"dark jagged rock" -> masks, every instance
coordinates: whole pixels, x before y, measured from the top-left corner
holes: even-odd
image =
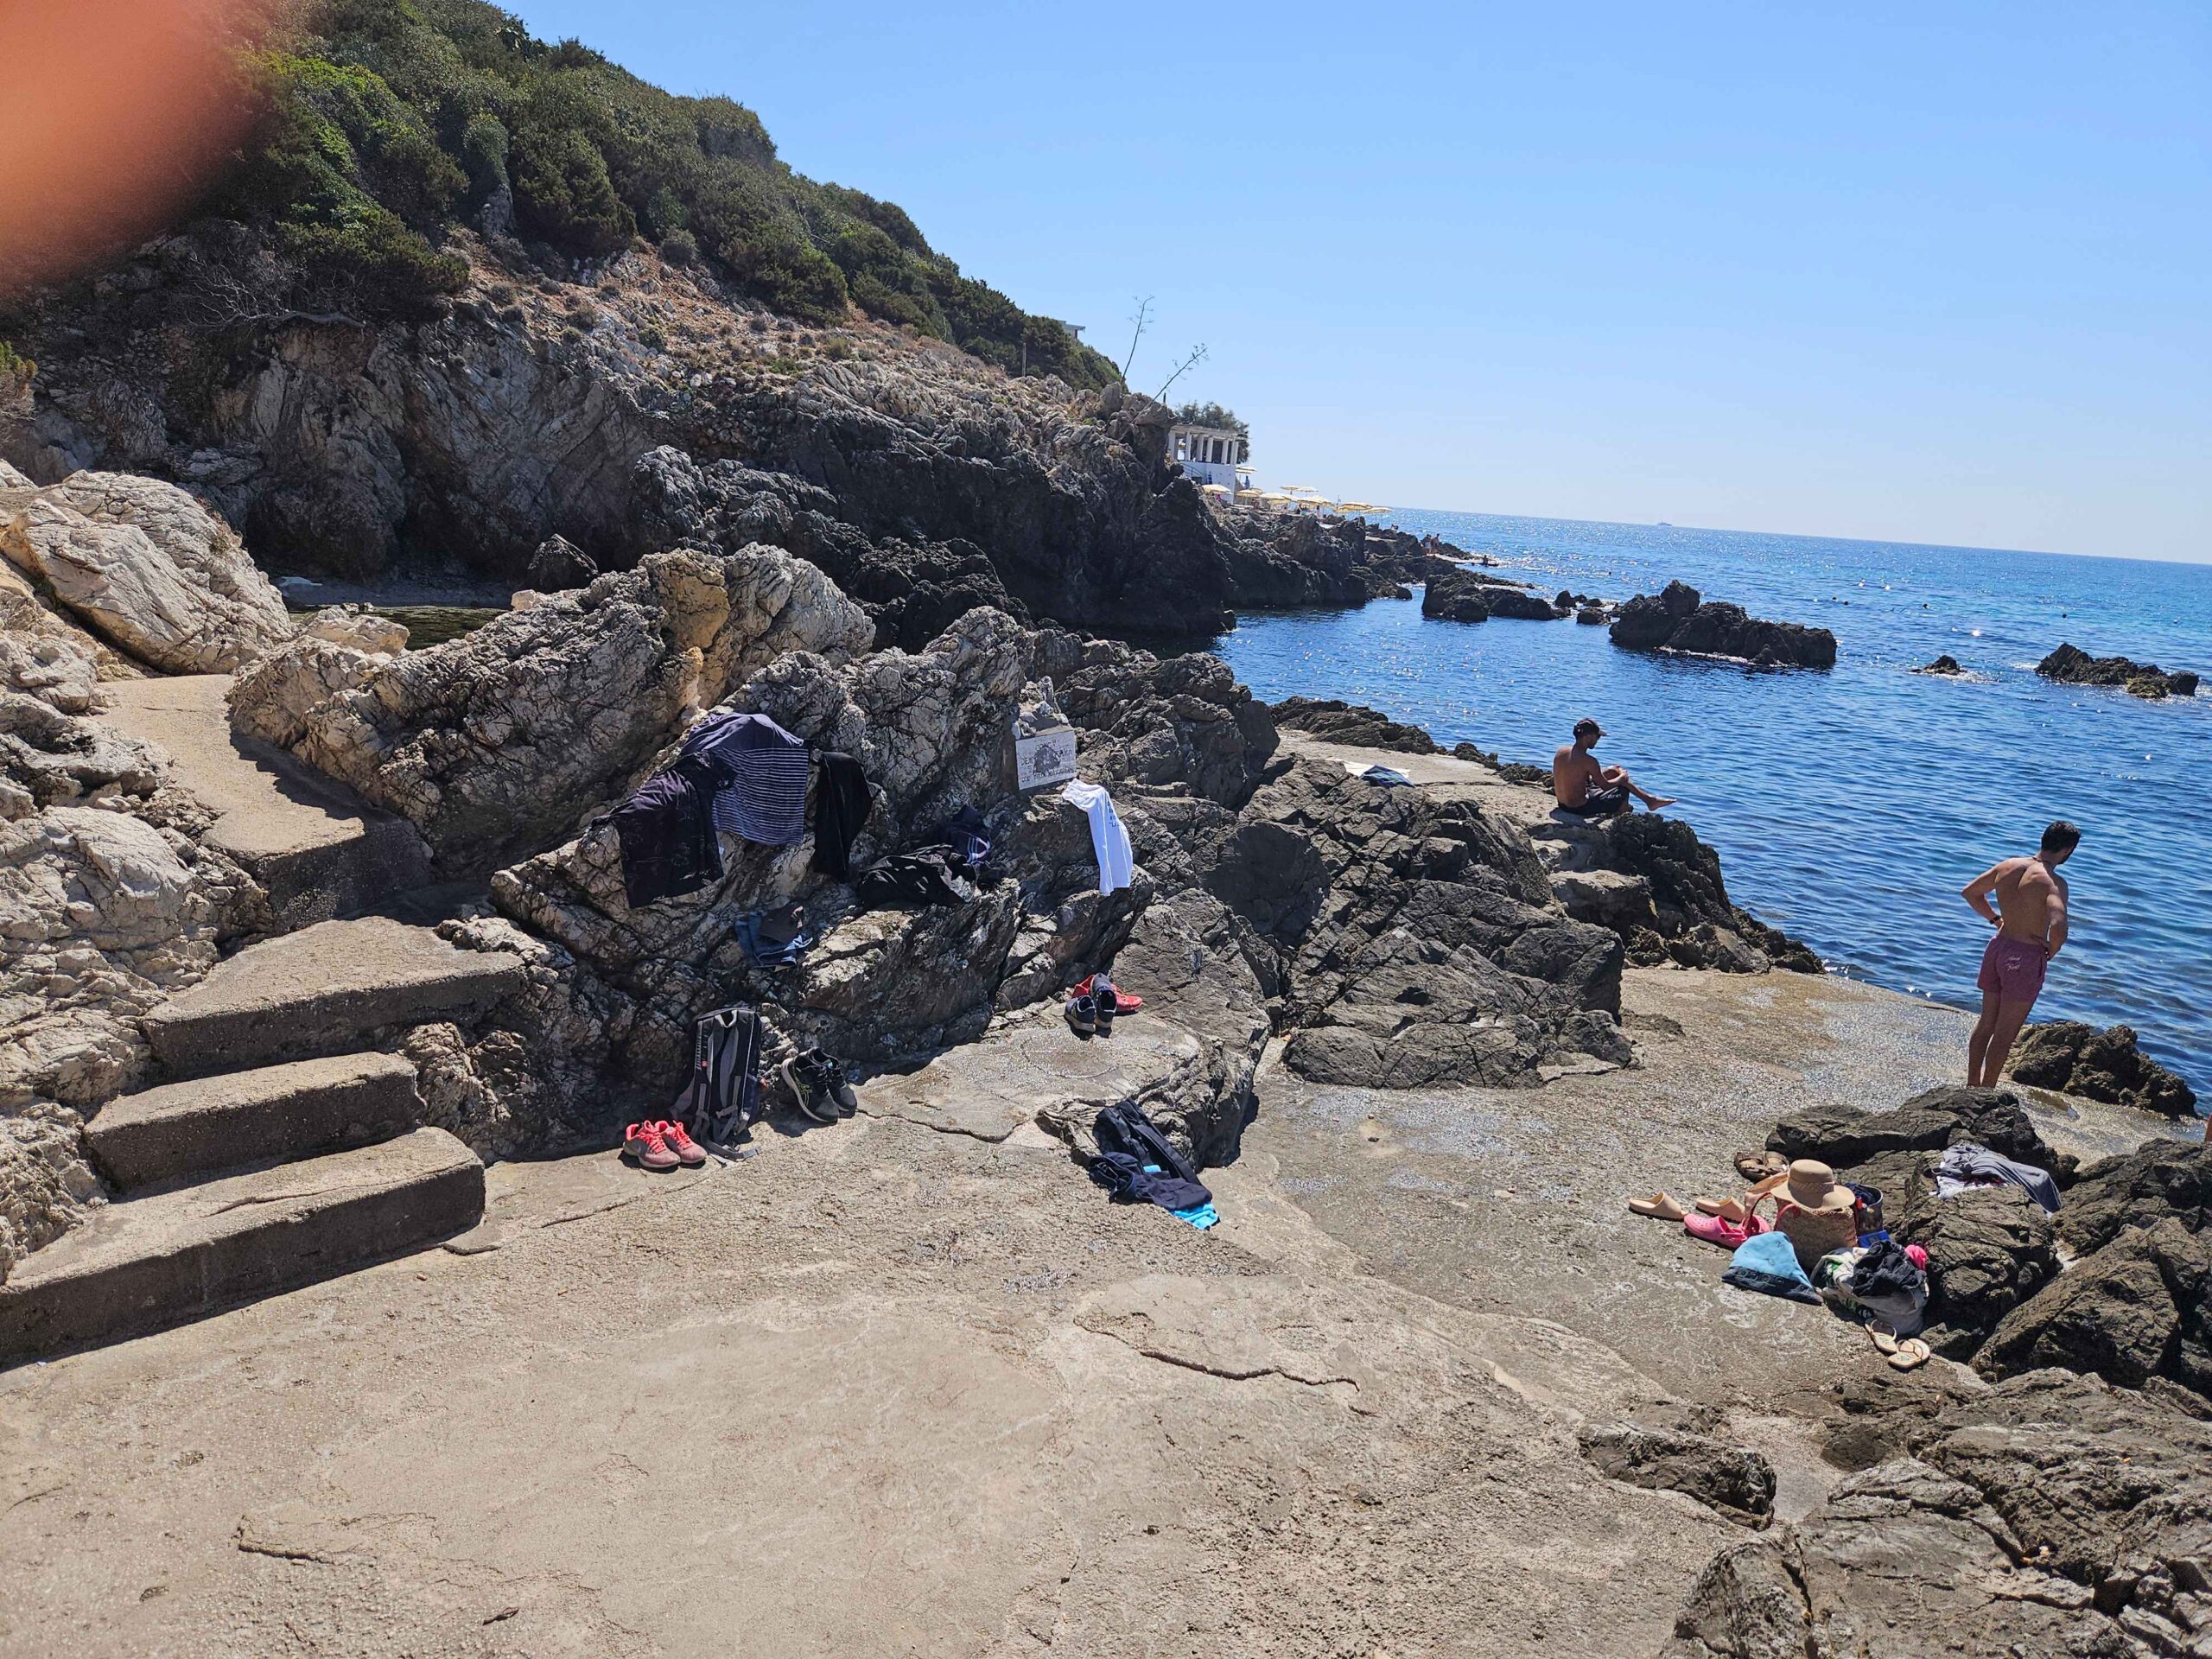
[[[2044,1370],[1904,1419],[1910,1451],[1847,1479],[1802,1522],[1723,1550],[1705,1570],[1678,1619],[1668,1659],[1779,1659],[1812,1654],[2111,1656],[2190,1655],[2212,1630],[2212,1609],[2204,1592],[2208,1517],[2212,1510],[2212,1427],[2095,1379]]]
[[[1760,1453],[1687,1432],[1634,1423],[1586,1426],[1578,1434],[1581,1453],[1600,1473],[1611,1479],[1649,1489],[1681,1491],[1742,1524],[1762,1527],[1771,1515],[1777,1481],[1770,1462]]]
[[[1375,709],[1335,699],[1291,696],[1274,704],[1272,711],[1275,724],[1344,744],[1419,754],[1440,753],[1440,746],[1421,727],[1395,721]]]
[[[1603,626],[1612,620],[1612,613],[1605,607],[1586,605],[1578,608],[1573,618],[1579,626]]]
[[[2009,1185],[1936,1198],[1925,1179],[1913,1179],[1903,1193],[1885,1188],[1885,1214],[1899,1243],[1921,1244],[1928,1252],[1929,1321],[1945,1329],[1949,1338],[1940,1350],[1954,1357],[1964,1357],[1999,1319],[2048,1285],[2058,1272],[2054,1220],[2020,1190]]]
[[[2202,1232],[2212,1224],[2212,1149],[2201,1141],[2190,1143],[2154,1139],[2130,1154],[2102,1160],[2084,1171],[2069,1192],[2060,1217],[2060,1233],[2072,1250],[2083,1255],[2103,1248],[2128,1226],[2150,1226],[2171,1217],[2190,1231]]]
[[[556,534],[541,543],[530,559],[524,573],[532,588],[550,592],[585,587],[600,574],[597,563],[565,537]],[[678,545],[681,542],[670,542],[664,545]]]
[[[2139,1388],[2155,1376],[2212,1396],[2212,1329],[2208,1329],[2208,1297],[2212,1297],[2212,1238],[2170,1218],[2148,1228],[2129,1228],[2000,1321],[1975,1357],[1975,1365],[1986,1376],[2003,1377],[2050,1366],[2096,1374],[2124,1387]]]
[[[2009,1058],[2006,1071],[2018,1082],[2180,1117],[2193,1116],[2196,1096],[2184,1080],[2141,1052],[2134,1030],[2121,1024],[2100,1032],[2082,1022],[2059,1021],[2026,1027]]]
[[[1959,1142],[1974,1141],[2010,1159],[2050,1170],[2063,1185],[2071,1177],[2071,1166],[2044,1142],[2034,1127],[2017,1091],[1943,1085],[1916,1095],[1893,1110],[1869,1111],[1843,1104],[1811,1107],[1783,1118],[1764,1144],[1787,1159],[1817,1158],[1841,1170],[1859,1166],[1884,1154],[1900,1152],[1937,1152]]]
[[[1651,813],[1630,813],[1605,822],[1598,840],[1605,865],[1642,878],[1648,883],[1657,921],[1647,944],[1630,938],[1630,958],[1643,966],[1671,961],[1681,965],[1740,972],[1763,972],[1770,963],[1801,972],[1821,972],[1820,960],[1808,948],[1733,905],[1727,894],[1717,853],[1701,842],[1685,822]]]
[[[2094,658],[2069,643],[2063,643],[2037,664],[2037,674],[2053,682],[2120,688],[2145,699],[2195,696],[2200,682],[2197,673],[2180,671],[2168,672],[2152,664],[2139,664],[2123,657]]]
[[[1911,670],[1913,673],[1942,676],[1961,676],[1966,671],[1957,660],[1948,653],[1940,655],[1930,664]]]
[[[1620,1065],[1631,1056],[1617,1023],[1622,947],[1611,932],[1571,920],[1554,905],[1542,867],[1523,835],[1465,803],[1370,785],[1319,762],[1302,761],[1262,787],[1234,821],[1194,819],[1182,830],[1202,882],[1246,923],[1274,965],[1262,976],[1282,986],[1278,1025],[1294,1033],[1285,1058],[1294,1071],[1317,1080],[1401,1087],[1474,1080],[1497,1087],[1534,1084],[1547,1065],[1593,1058]]]
[[[1552,620],[1565,613],[1547,599],[1519,585],[1459,568],[1438,570],[1428,577],[1422,603],[1423,615],[1448,620],[1478,622],[1494,616],[1519,620]]]
[[[1834,635],[1828,630],[1751,618],[1738,605],[1703,601],[1696,589],[1672,581],[1660,594],[1634,596],[1623,605],[1611,629],[1611,643],[1626,649],[1736,659],[1762,666],[1834,667],[1836,650]]]

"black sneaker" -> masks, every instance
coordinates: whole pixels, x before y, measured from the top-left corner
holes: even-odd
[[[1095,1018],[1099,1035],[1109,1035],[1118,1007],[1118,992],[1109,977],[1102,972],[1092,977],[1090,995],[1095,1007]]]
[[[1092,1035],[1097,1028],[1096,1007],[1093,998],[1087,995],[1077,995],[1070,999],[1066,1005],[1066,1017],[1071,1027],[1078,1035]]]
[[[801,1113],[816,1122],[828,1124],[840,1121],[836,1103],[823,1082],[821,1073],[811,1054],[796,1054],[784,1061],[779,1071]]]
[[[850,1117],[858,1111],[857,1096],[848,1077],[843,1065],[818,1049],[810,1057],[816,1061],[818,1080],[842,1117]]]

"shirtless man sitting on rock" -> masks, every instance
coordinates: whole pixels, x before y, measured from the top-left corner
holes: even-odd
[[[2078,828],[2063,820],[2052,823],[2044,833],[2037,855],[2005,859],[1974,878],[1961,891],[1967,903],[1999,931],[1986,947],[1977,981],[1985,1001],[1969,1043],[1968,1086],[1995,1087],[2010,1052],[2044,983],[2047,967],[2069,937],[2068,885],[2056,869],[2072,853],[2082,836]]]
[[[1560,808],[1584,817],[1601,817],[1628,810],[1630,797],[1654,810],[1673,804],[1674,798],[1656,797],[1637,786],[1623,768],[1601,766],[1590,751],[1605,734],[1596,720],[1586,716],[1574,725],[1573,745],[1561,747],[1555,754],[1553,770],[1554,794]]]

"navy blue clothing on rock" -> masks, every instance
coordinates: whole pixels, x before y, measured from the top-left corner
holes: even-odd
[[[805,837],[805,803],[810,769],[807,743],[763,715],[717,710],[699,720],[684,736],[679,754],[702,761],[713,769],[717,780],[712,804],[712,817],[716,828],[759,844],[792,845]]]
[[[688,894],[721,877],[724,870],[709,806],[714,780],[702,763],[680,760],[670,768],[652,777],[610,814],[620,842],[627,905],[635,909],[664,898]]]

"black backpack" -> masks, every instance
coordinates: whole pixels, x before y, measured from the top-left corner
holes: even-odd
[[[727,1146],[760,1116],[760,1063],[762,1041],[757,1009],[741,1003],[702,1015],[695,1024],[694,1066],[689,1081],[670,1109],[701,1141]]]
[[[1197,1172],[1135,1104],[1123,1102],[1101,1109],[1094,1123],[1094,1135],[1099,1151],[1090,1165],[1090,1176],[1118,1202],[1150,1202],[1173,1211],[1192,1209],[1211,1202],[1211,1192],[1197,1179]]]

